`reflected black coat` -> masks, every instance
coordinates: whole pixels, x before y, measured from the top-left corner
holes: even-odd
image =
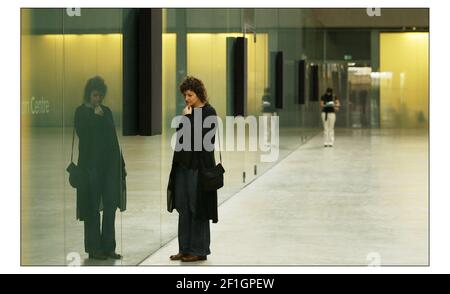
[[[84,170],[87,177],[83,185],[77,188],[77,204],[76,215],[77,219],[83,221],[90,214],[94,211],[102,210],[102,205],[100,191],[101,185],[109,185],[108,190],[112,193],[103,197],[113,197],[114,202],[121,211],[126,210],[126,176],[125,163],[120,149],[112,114],[111,110],[107,107],[102,105],[103,116],[94,114],[94,109],[83,104],[76,109],[74,121],[75,129],[79,139],[79,147],[78,166]],[[106,169],[112,169],[107,179],[102,178],[102,171]]]
[[[206,168],[214,167],[216,164],[214,154],[214,150],[208,152],[202,145],[202,151],[175,151],[173,156],[171,172],[170,173],[167,191],[167,208],[169,212],[172,212],[175,207],[174,198],[174,184],[175,170],[174,165],[181,164],[188,168],[199,169],[201,160]],[[197,195],[195,209],[196,213],[195,218],[205,220],[211,220],[216,224],[218,221],[218,210],[217,191],[209,192],[202,192],[199,186],[197,188]],[[217,119],[210,128],[203,127],[203,121],[209,116],[217,116],[215,109],[207,102],[204,107],[201,108],[202,112],[202,143],[206,133],[217,128]],[[187,116],[191,122],[191,140],[194,140],[193,132],[194,126],[194,119],[195,109],[193,109],[193,113]],[[210,141],[215,142],[215,134]],[[179,142],[179,136],[177,136],[177,145]],[[177,128],[178,132],[182,126],[181,126]],[[199,178],[198,183],[202,180]]]

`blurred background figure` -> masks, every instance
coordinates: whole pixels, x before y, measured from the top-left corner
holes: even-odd
[[[333,88],[327,88],[326,92],[321,98],[320,103],[320,107],[322,111],[321,115],[323,124],[324,132],[324,147],[333,147],[335,139],[334,134],[334,127],[336,119],[336,113],[339,109],[340,105],[339,99],[333,94]]]

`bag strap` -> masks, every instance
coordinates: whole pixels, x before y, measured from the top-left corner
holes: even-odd
[[[218,139],[219,147],[219,155],[221,165],[222,163],[222,159],[221,152],[220,148],[221,150],[220,137],[220,132],[218,126],[217,128]],[[201,155],[200,157],[200,164],[204,164],[203,162],[203,158]],[[216,124],[218,125],[218,123]]]
[[[75,126],[73,129],[72,142],[71,157],[71,162],[73,162],[74,145],[75,133]]]
[[[217,131],[218,135],[219,151],[220,163],[222,164],[221,148],[220,139],[220,130],[218,127]]]

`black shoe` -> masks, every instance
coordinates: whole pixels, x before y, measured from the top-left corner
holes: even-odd
[[[173,255],[170,256],[170,260],[175,261],[180,260],[185,256],[187,255],[182,253],[181,253],[177,253],[179,254]]]
[[[101,253],[89,253],[89,259],[100,260],[107,260],[108,257],[105,254]]]
[[[106,256],[109,258],[113,259],[118,260],[122,259],[122,256],[121,255],[116,253],[117,252],[108,252],[110,253],[106,253]]]
[[[328,145],[324,145],[324,148],[328,147]]]
[[[188,256],[183,256],[181,259],[182,262],[192,262],[203,261],[207,260],[207,256],[200,256],[190,255],[186,255]]]

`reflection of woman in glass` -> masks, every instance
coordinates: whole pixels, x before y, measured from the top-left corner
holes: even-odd
[[[333,95],[333,89],[327,87],[326,93],[321,97],[320,106],[322,110],[321,114],[324,130],[324,147],[333,147],[334,141],[335,140],[334,133],[334,127],[336,119],[336,113],[339,109],[340,105],[339,99]]]
[[[180,260],[186,262],[205,260],[210,253],[210,219],[216,224],[218,220],[217,207],[217,191],[211,192],[205,192],[200,190],[199,168],[204,167],[209,168],[215,166],[214,149],[215,135],[205,139],[205,135],[215,131],[217,125],[216,110],[208,103],[205,86],[199,79],[187,76],[180,86],[180,90],[184,97],[186,105],[183,111],[185,121],[190,120],[190,141],[185,143],[186,138],[180,134],[183,127],[182,125],[177,128],[177,148],[174,153],[168,188],[168,209],[171,213],[175,207],[179,214],[178,232],[179,248],[178,254],[170,256],[170,260]],[[204,119],[209,116],[213,116],[213,124],[209,127],[203,127]],[[195,150],[195,134],[199,134],[201,147]],[[180,150],[180,144],[189,147]]]
[[[108,258],[120,259],[122,255],[116,254],[115,225],[116,208],[120,208],[122,212],[126,208],[125,175],[124,162],[121,153],[111,110],[102,104],[107,91],[107,86],[101,77],[97,76],[88,80],[85,86],[83,104],[76,109],[75,116],[75,129],[79,139],[79,151],[78,166],[88,172],[89,180],[87,184],[77,189],[77,218],[84,221],[85,235],[85,251],[89,254],[89,258],[104,260]],[[103,208],[102,222],[100,225],[100,212]]]

